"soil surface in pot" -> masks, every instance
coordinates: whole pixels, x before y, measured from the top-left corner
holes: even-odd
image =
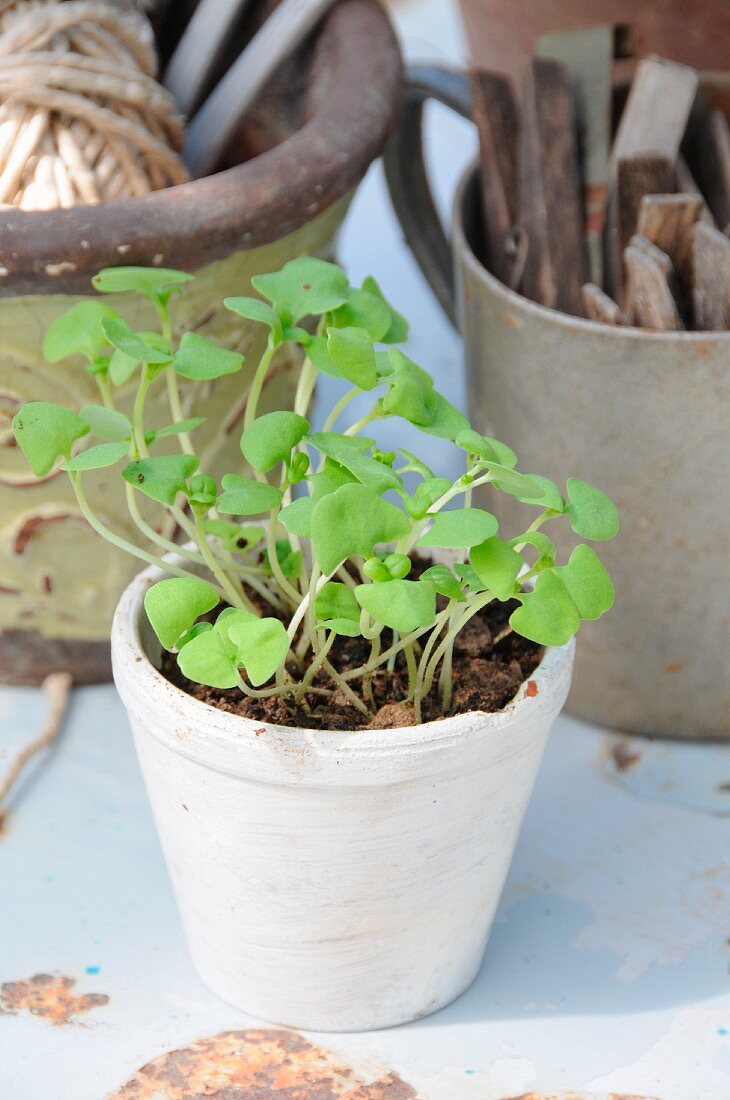
[[[348,731],[370,728],[379,729],[416,725],[414,709],[407,701],[407,671],[401,654],[392,673],[380,667],[373,673],[372,686],[377,710],[371,718],[365,718],[340,690],[327,698],[310,695],[306,707],[295,707],[280,697],[253,699],[243,696],[238,689],[217,689],[194,683],[181,674],[174,654],[164,652],[161,671],[170,682],[201,701],[227,712],[235,713],[254,721],[310,729]],[[493,712],[503,709],[514,697],[520,686],[536,670],[543,654],[543,648],[511,632],[505,633],[509,617],[517,604],[494,601],[475,616],[456,639],[453,656],[453,695],[450,715],[474,711]],[[339,673],[361,666],[369,655],[371,645],[363,639],[339,637],[328,658]],[[423,722],[442,718],[435,688],[422,705]],[[320,686],[332,686],[323,673],[315,682]],[[360,682],[352,679],[349,684],[360,695]],[[390,645],[387,630],[383,636],[383,650]],[[263,614],[272,614],[267,604]]]

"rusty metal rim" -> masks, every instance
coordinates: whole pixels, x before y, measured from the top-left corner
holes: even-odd
[[[270,243],[305,225],[352,189],[381,150],[394,123],[400,99],[401,57],[390,21],[377,0],[341,0],[325,21],[317,37],[318,67],[314,77],[315,114],[304,127],[276,147],[243,164],[204,178],[138,198],[47,212],[6,211],[0,220],[0,296],[89,292],[89,275],[118,255],[120,264],[150,263],[196,269],[234,252]]]
[[[630,326],[609,326],[580,317],[567,314],[539,304],[506,286],[487,269],[473,250],[465,224],[469,217],[465,215],[466,207],[476,193],[478,162],[473,160],[462,174],[455,192],[452,209],[453,241],[453,252],[455,260],[462,260],[471,270],[475,277],[506,303],[521,312],[566,327],[573,335],[577,332],[592,332],[604,336],[608,333],[620,339],[663,344],[673,344],[679,341],[686,343],[718,345],[723,352],[730,347],[730,332],[692,331],[657,332]]]

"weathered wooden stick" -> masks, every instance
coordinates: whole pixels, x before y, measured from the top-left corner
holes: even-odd
[[[692,227],[699,219],[705,202],[699,194],[685,193],[680,194],[654,194],[644,196],[641,201],[637,226],[638,232],[654,244],[670,257],[681,286],[686,289],[692,283]]]
[[[694,303],[696,329],[703,331],[723,331],[730,328],[730,239],[713,227],[699,221],[693,229]]]
[[[578,316],[583,313],[581,288],[586,279],[587,267],[583,231],[583,206],[580,191],[577,148],[568,71],[561,63],[545,58],[535,58],[528,67],[525,84],[523,124],[520,147],[520,221],[528,237],[528,250],[523,281],[523,294],[542,304]]]
[[[624,257],[627,280],[627,309],[631,322],[639,326],[657,331],[676,331],[684,327],[664,272],[658,262],[641,249],[630,246],[625,250]]]
[[[649,154],[619,159],[615,167],[615,178],[607,214],[605,234],[605,277],[606,289],[616,300],[621,301],[624,278],[622,258],[631,238],[637,230],[641,201],[646,194],[670,190],[673,182],[673,163],[669,158]]]
[[[611,164],[614,168],[623,159],[651,154],[667,158],[673,163],[676,159],[696,94],[698,83],[697,73],[688,67],[656,58],[650,58],[639,63],[627,102],[616,135],[611,155]]]
[[[723,231],[730,225],[730,126],[725,115],[720,110],[713,110],[699,115],[693,132],[690,136],[690,146],[696,150],[694,165],[697,179],[718,228]]]
[[[642,234],[637,233],[632,236],[629,243],[630,247],[636,248],[654,260],[659,266],[667,278],[670,283],[674,275],[674,268],[671,259],[667,253],[658,247]]]
[[[485,240],[488,265],[498,279],[506,284],[510,283],[514,269],[514,255],[510,255],[508,243],[509,236],[518,219],[518,171],[519,113],[510,81],[501,75],[484,71],[474,71],[471,75],[474,120],[479,134],[481,161],[481,187]]]
[[[590,282],[583,285],[582,292],[585,314],[588,319],[614,326],[623,324],[622,314],[618,304],[597,285]]]
[[[607,24],[582,29],[545,35],[537,41],[537,55],[556,59],[567,66],[571,78],[579,144],[582,154],[582,168],[587,246],[592,281],[598,285],[602,284],[602,234],[609,189],[608,163],[610,140],[614,28]]]
[[[619,237],[619,247],[623,250],[637,230],[642,200],[646,195],[664,193],[671,190],[674,176],[674,162],[666,157],[655,155],[644,155],[619,160],[617,164],[616,184],[617,196],[617,221]]]

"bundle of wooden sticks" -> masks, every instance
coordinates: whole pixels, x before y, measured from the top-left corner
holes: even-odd
[[[730,129],[727,116],[707,99],[694,69],[652,57],[632,65],[633,77],[627,91],[617,79],[616,40],[612,27],[603,26],[577,32],[545,36],[528,66],[520,109],[508,78],[480,70],[472,74],[474,110],[481,146],[483,238],[486,265],[500,280],[542,305],[612,325],[633,325],[658,331],[730,329]]]

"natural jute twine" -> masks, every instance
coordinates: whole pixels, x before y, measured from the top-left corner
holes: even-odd
[[[172,98],[156,81],[157,62],[151,27],[145,15],[129,0],[0,0],[0,204],[31,210],[45,210],[144,194],[188,179],[178,153],[183,143],[183,125]]]

